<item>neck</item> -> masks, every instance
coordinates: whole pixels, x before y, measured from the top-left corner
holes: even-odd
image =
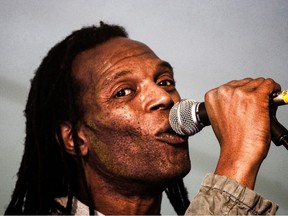
[[[111,197],[111,196],[107,194],[103,195],[99,194],[99,196],[94,196],[94,206],[95,204],[97,210],[105,215],[159,215],[161,206],[162,194],[161,194],[157,197],[141,197],[137,196],[131,197],[125,197],[118,194],[118,195]]]
[[[163,189],[156,188],[146,184],[140,183],[131,183],[131,181],[127,183],[121,183],[118,181],[110,181],[105,178],[97,173],[94,169],[89,169],[89,165],[86,169],[86,173],[91,194],[94,209],[106,215],[129,215],[127,214],[136,215],[148,215],[155,215],[160,214],[162,195]],[[78,192],[77,198],[87,205],[88,203],[87,196]]]

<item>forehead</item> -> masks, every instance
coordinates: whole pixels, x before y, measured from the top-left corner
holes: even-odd
[[[97,73],[101,73],[99,75],[123,60],[130,59],[134,59],[138,57],[143,57],[143,56],[155,59],[155,58],[159,59],[151,49],[146,45],[140,42],[132,40],[128,38],[118,37],[119,38],[114,38],[107,41],[102,44],[98,45],[95,47],[84,51],[78,54],[74,60],[72,66],[73,72],[76,78],[85,74],[90,71],[91,72],[97,70]]]

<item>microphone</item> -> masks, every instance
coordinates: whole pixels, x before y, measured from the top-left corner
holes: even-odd
[[[169,122],[172,128],[177,134],[182,135],[186,135],[191,136],[197,133],[202,130],[203,127],[210,125],[210,123],[206,110],[204,102],[197,102],[191,99],[183,99],[172,107],[169,114]]]
[[[172,128],[177,134],[182,135],[191,136],[201,131],[203,127],[210,125],[210,122],[206,110],[204,102],[197,102],[191,99],[184,99],[174,105],[170,111],[169,116],[169,122]],[[288,104],[288,90],[283,90],[285,91],[276,92],[271,95],[270,99],[270,103],[272,106],[276,106]]]

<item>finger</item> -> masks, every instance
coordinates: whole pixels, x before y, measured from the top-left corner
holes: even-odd
[[[246,79],[238,80],[233,80],[226,83],[207,92],[205,98],[208,99],[207,95],[213,98],[217,98],[220,95],[227,95],[229,91],[230,92],[233,91],[237,88],[245,85],[253,80],[252,78],[244,78]]]
[[[241,86],[239,86],[242,90],[250,92],[255,91],[265,80],[265,78],[259,77],[261,78],[252,79],[248,82],[245,84]]]
[[[251,78],[245,78],[241,80],[234,80],[230,81],[223,85],[227,85],[233,87],[239,87],[245,85],[254,79]]]
[[[273,93],[273,92],[277,92],[281,90],[281,86],[272,79],[270,78],[264,79],[266,78],[261,77],[260,78],[254,79],[247,79],[243,80],[242,84],[244,85],[240,86],[239,84],[238,88],[239,87],[243,90],[250,92],[256,91],[260,93],[260,94],[269,95]]]
[[[237,95],[243,95],[248,98],[250,99],[248,100],[258,103],[262,101],[265,106],[269,103],[271,95],[273,92],[277,92],[281,90],[281,86],[272,79],[268,78],[268,79],[261,78],[257,78],[257,79],[252,80],[245,85],[234,90]]]
[[[273,79],[269,78],[267,79],[265,79],[257,88],[257,92],[267,95],[271,95],[273,92],[277,92],[281,90],[281,88],[280,84],[276,83]]]

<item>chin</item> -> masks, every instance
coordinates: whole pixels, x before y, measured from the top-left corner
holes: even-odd
[[[182,169],[177,172],[175,172],[173,176],[176,178],[183,178],[190,172],[191,168],[190,163],[189,166],[186,167]]]
[[[161,190],[165,190],[168,187],[174,184],[179,180],[183,179],[189,172],[191,170],[186,170],[185,172],[179,173],[172,175],[166,176],[166,178],[159,179],[159,181],[154,185],[158,185],[156,187]]]
[[[160,182],[172,183],[178,180],[183,178],[190,172],[191,168],[191,167],[190,163],[185,166],[179,167],[179,169],[175,169],[177,167],[173,167],[175,168],[170,170],[166,170],[164,173],[159,172],[159,174],[157,176]]]

